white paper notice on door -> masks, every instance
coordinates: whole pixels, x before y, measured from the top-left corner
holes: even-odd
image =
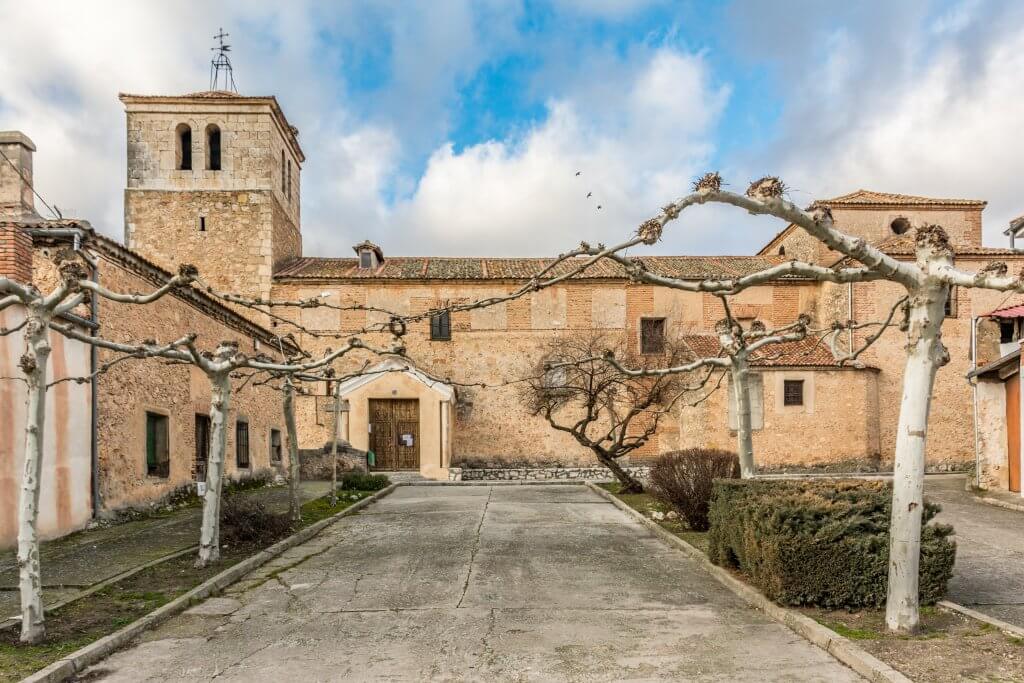
[[[412,447],[414,444],[413,434],[408,433],[400,434],[400,438],[401,444],[405,447]]]

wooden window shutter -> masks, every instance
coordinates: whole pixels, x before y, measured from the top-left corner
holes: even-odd
[[[431,340],[451,340],[451,331],[450,312],[446,311],[441,313],[431,316]]]

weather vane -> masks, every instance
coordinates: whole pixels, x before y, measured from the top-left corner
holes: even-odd
[[[237,93],[237,89],[233,75],[233,69],[229,58],[227,54],[232,47],[223,41],[230,35],[220,28],[218,34],[212,37],[220,44],[210,49],[218,54],[211,60],[210,83],[210,91],[221,89]],[[223,72],[223,87],[218,88],[221,82],[221,72]]]

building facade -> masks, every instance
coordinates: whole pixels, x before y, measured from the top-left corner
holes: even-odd
[[[419,315],[405,334],[407,358],[383,368],[382,359],[363,353],[337,365],[339,377],[379,369],[341,382],[314,382],[296,399],[300,448],[321,448],[331,437],[334,389],[345,401],[342,436],[357,448],[375,451],[378,468],[410,469],[441,480],[456,468],[593,467],[593,454],[527,410],[517,379],[537,372],[551,343],[570,335],[596,335],[658,360],[657,339],[683,344],[698,356],[718,353],[712,329],[723,313],[717,297],[632,283],[621,269],[608,261],[553,287],[492,306],[430,318],[430,309],[513,293],[548,263],[545,259],[395,256],[367,239],[349,256],[326,257],[302,255],[300,176],[305,156],[276,99],[212,92],[173,97],[125,95],[127,150],[124,245],[95,234],[84,222],[44,221],[36,215],[30,189],[33,143],[20,133],[0,133],[0,144],[13,163],[0,170],[0,208],[4,229],[0,265],[13,277],[33,277],[42,288],[52,275],[51,249],[79,237],[100,264],[98,277],[112,288],[141,291],[160,285],[182,262],[198,265],[203,285],[167,298],[139,315],[125,306],[99,302],[97,312],[83,311],[78,322],[116,340],[167,339],[193,330],[210,345],[224,338],[273,355],[289,332],[310,353],[320,353],[348,336],[385,326],[390,314]],[[146,360],[122,364],[87,385],[68,386],[68,396],[52,396],[56,421],[77,433],[88,417],[94,445],[53,439],[53,491],[78,491],[52,503],[55,532],[79,525],[92,514],[160,499],[200,475],[204,417],[208,412],[208,383],[197,370]],[[893,456],[904,357],[902,333],[893,327],[853,366],[839,366],[820,344],[794,344],[756,362],[752,388],[755,458],[762,468],[887,469]],[[1000,327],[985,314],[1020,302],[1003,293],[960,289],[953,292],[942,332],[952,361],[938,373],[929,439],[928,465],[941,469],[969,469],[977,461],[980,443],[973,408],[976,390],[965,376],[1000,357]],[[839,227],[876,244],[897,258],[913,260],[910,224],[937,223],[948,229],[961,266],[972,270],[999,259],[1019,271],[1024,253],[981,245],[983,201],[918,197],[862,190],[818,203],[831,208]],[[839,286],[793,277],[745,291],[732,299],[732,311],[741,321],[783,326],[806,312],[820,329],[835,320],[880,321],[902,295],[897,286],[883,282]],[[752,254],[721,257],[644,255],[647,269],[684,279],[742,275],[794,258],[832,266],[841,259],[791,225]],[[228,453],[236,453],[246,424],[247,458],[229,458],[228,476],[283,469],[280,397],[268,387],[246,387],[233,405]],[[728,380],[715,393],[678,409],[631,459],[637,465],[666,451],[693,446],[732,448],[736,429]],[[334,307],[257,309],[225,305],[204,291],[206,286],[255,299],[294,300],[321,296]],[[14,492],[18,475],[16,440],[5,439],[0,491]],[[64,355],[68,374],[96,367],[87,350],[69,348]],[[0,409],[16,416],[17,389],[0,388]],[[16,335],[0,339],[8,366],[19,354]],[[155,469],[149,452],[154,429],[162,435],[160,460]],[[10,536],[12,513],[0,509],[0,541]],[[30,264],[9,255],[28,244]],[[871,332],[853,334],[855,343]]]

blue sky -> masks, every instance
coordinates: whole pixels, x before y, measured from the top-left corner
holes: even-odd
[[[710,167],[739,187],[765,172],[783,175],[798,201],[842,194],[861,187],[895,192],[988,199],[985,234],[993,244],[1009,218],[1024,212],[1015,170],[1024,154],[1017,110],[1024,70],[1024,5],[996,0],[869,2],[664,2],[657,0],[500,0],[413,2],[227,2],[133,3],[0,0],[0,22],[16,29],[0,49],[0,129],[22,129],[37,142],[36,183],[45,197],[116,237],[123,230],[124,121],[116,93],[174,94],[206,89],[212,35],[221,25],[230,33],[237,81],[242,94],[276,94],[299,134],[308,159],[303,171],[303,234],[308,254],[347,254],[351,244],[370,237],[392,254],[550,255],[586,241],[616,241]],[[656,251],[678,253],[751,253],[782,226],[727,210],[703,207],[671,230]]]

